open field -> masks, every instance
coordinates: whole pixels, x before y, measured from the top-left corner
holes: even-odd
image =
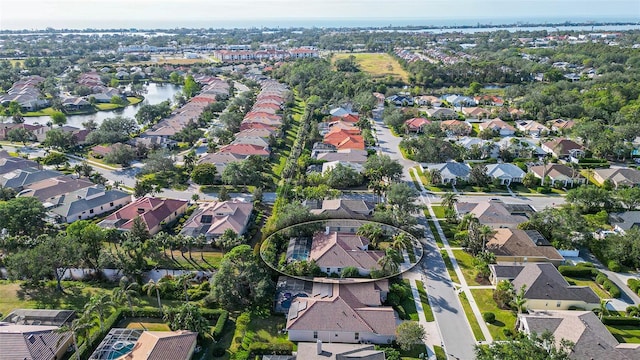
[[[389,76],[393,77],[395,79],[399,79],[404,82],[408,82],[408,74],[391,55],[384,53],[339,53],[333,55],[333,60],[346,59],[353,55],[357,64],[358,64],[361,70],[370,74],[375,78],[381,78]]]

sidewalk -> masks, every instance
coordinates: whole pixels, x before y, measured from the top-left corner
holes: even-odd
[[[428,349],[429,355],[429,359],[435,359],[435,354],[432,346],[442,346],[442,338],[437,324],[435,321],[427,322],[417,286],[416,280],[422,280],[422,274],[413,270],[403,273],[403,278],[409,280],[415,305],[418,315],[419,320],[418,322],[425,330],[426,336],[423,342]]]

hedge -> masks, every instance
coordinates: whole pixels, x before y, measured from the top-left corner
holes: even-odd
[[[635,293],[640,293],[640,281],[632,278],[627,281],[627,284],[631,290]]]
[[[218,317],[215,327],[212,333],[213,338],[217,340],[219,340],[221,336],[224,329],[224,327],[228,318],[228,312],[224,310],[222,310],[222,311]]]
[[[277,355],[291,354],[293,350],[293,344],[289,342],[276,343],[254,342],[249,346],[249,352],[254,355],[276,354]]]
[[[617,325],[622,326],[640,326],[640,318],[631,317],[611,316],[604,316],[602,319],[602,323],[606,325],[610,325],[615,326]]]
[[[589,267],[585,266],[572,266],[562,265],[564,266],[559,266],[558,271],[564,276],[570,277],[585,278],[595,278],[596,283],[600,284],[613,298],[619,298],[621,295],[621,289],[606,276],[605,274],[594,268]]]

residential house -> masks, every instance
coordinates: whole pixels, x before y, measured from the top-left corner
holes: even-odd
[[[326,199],[324,200],[306,200],[303,204],[309,208],[311,213],[315,215],[323,215],[329,218],[336,219],[364,219],[368,218],[374,213],[375,205],[367,201],[363,200],[337,199]]]
[[[407,130],[407,132],[413,132],[418,133],[422,132],[424,126],[431,123],[432,122],[424,118],[412,118],[405,121],[405,125]]]
[[[561,346],[561,341],[565,340],[571,343],[569,358],[573,360],[594,359],[621,360],[631,360],[640,358],[640,345],[631,343],[621,343],[616,339],[605,325],[601,322],[593,311],[543,310],[545,311],[531,311],[527,314],[519,314],[517,322],[518,330],[528,335],[533,334],[541,334],[548,332],[554,335],[555,346]]]
[[[474,99],[476,103],[482,105],[497,106],[499,107],[504,105],[504,101],[501,97],[492,95],[482,95],[480,96],[475,96]]]
[[[169,138],[160,136],[148,136],[144,137],[136,137],[128,141],[127,144],[135,147],[142,146],[150,150],[161,149],[168,149],[176,147],[178,144],[178,142]]]
[[[19,157],[11,156],[8,152],[4,150],[0,150],[0,176],[18,170],[26,168],[36,168],[40,166],[37,162]]]
[[[91,104],[87,101],[82,98],[78,97],[70,97],[62,100],[62,106],[63,106],[65,110],[72,111],[77,111],[91,106]]]
[[[231,145],[241,144],[245,144],[254,145],[265,149],[269,149],[270,143],[269,139],[268,138],[266,139],[262,137],[254,136],[244,136],[242,137],[236,137],[231,143]]]
[[[462,113],[466,116],[470,118],[477,119],[483,119],[488,118],[491,114],[492,113],[488,110],[480,107],[463,107],[462,109]]]
[[[470,171],[470,167],[464,163],[452,162],[454,161],[437,164],[429,164],[424,167],[421,165],[423,172],[430,171],[428,172],[438,171],[442,180],[442,184],[447,184],[456,185],[458,180],[468,181]]]
[[[577,143],[572,140],[564,138],[557,138],[541,144],[541,148],[545,151],[553,155],[558,158],[581,158],[584,154],[584,147]]]
[[[413,106],[414,102],[413,98],[409,95],[397,94],[398,95],[393,95],[386,98],[387,102],[394,105],[398,107],[402,107]]]
[[[73,337],[71,331],[61,331],[61,327],[70,323],[74,315],[74,311],[66,310],[51,310],[21,309],[12,311],[0,324],[0,359],[5,360],[54,360],[63,359],[73,342]]]
[[[472,130],[472,125],[466,121],[454,120],[445,120],[440,122],[440,126],[443,131],[449,136],[465,136],[470,134]]]
[[[302,342],[298,343],[295,359],[314,360],[346,360],[350,359],[367,360],[386,360],[384,351],[380,350],[376,350],[374,345],[366,344],[352,344],[332,343],[330,340],[327,344],[319,340],[315,342]],[[262,360],[265,360],[264,355]]]
[[[367,159],[367,154],[366,150],[352,149],[339,150],[341,151],[319,153],[316,155],[316,159],[326,161],[328,162],[335,161],[347,162],[357,164],[364,164]]]
[[[532,262],[521,265],[520,270],[515,277],[511,280],[514,290],[518,291],[524,287],[524,298],[526,302],[524,306],[528,309],[539,310],[566,310],[577,308],[588,310],[592,310],[600,307],[600,297],[588,286],[578,286],[570,285],[553,264],[545,262],[540,263]],[[489,266],[492,273],[498,268],[502,266],[493,264]]]
[[[593,179],[602,185],[606,181],[610,182],[616,189],[620,186],[624,186],[635,187],[640,186],[640,171],[630,168],[610,168],[606,169],[597,169],[593,170]]]
[[[609,213],[609,223],[613,226],[615,231],[623,234],[627,231],[633,228],[640,228],[640,211],[625,211],[627,212]]]
[[[267,147],[262,147],[257,145],[249,144],[232,144],[221,147],[217,153],[228,153],[241,156],[247,157],[251,155],[254,155],[262,157],[269,157],[270,153]]]
[[[328,274],[340,274],[343,269],[347,267],[356,267],[362,276],[368,276],[372,270],[381,269],[377,261],[385,255],[384,251],[372,250],[368,250],[369,240],[354,233],[350,233],[333,231],[325,231],[327,232],[316,233],[312,239],[306,238],[293,238],[290,240],[287,252],[287,262],[302,260],[314,261],[320,268],[324,272]],[[304,257],[296,256],[297,252],[293,249],[298,249],[302,247],[306,247],[308,256]]]
[[[532,139],[521,137],[516,137],[508,136],[500,139],[497,144],[500,149],[508,150],[510,152],[516,157],[526,158],[543,157],[548,153],[541,148],[540,148],[536,142]]]
[[[95,185],[87,179],[77,178],[65,175],[47,179],[27,185],[16,195],[20,197],[36,197],[40,202],[45,202],[52,198]]]
[[[392,307],[382,306],[382,295],[375,282],[348,284],[337,284],[314,282],[311,296],[305,297],[296,297],[292,302],[288,312],[286,329],[290,340],[298,342],[314,342],[321,341],[325,343],[357,343],[390,344],[395,338],[395,330],[399,320]]]
[[[497,164],[490,164],[486,165],[487,175],[496,180],[500,182],[500,184],[508,186],[513,183],[521,183],[525,175],[525,172],[517,166],[513,164],[507,163],[499,163]]]
[[[251,202],[229,201],[219,201],[200,204],[198,208],[184,224],[181,234],[196,237],[200,235],[205,235],[206,239],[210,242],[220,236],[228,229],[233,230],[236,234],[241,235],[246,234],[253,209],[253,205]]]
[[[363,164],[359,163],[354,163],[342,161],[329,161],[331,162],[326,162],[322,164],[322,174],[326,174],[334,169],[339,165],[350,168],[355,171],[361,174],[364,170],[364,168]]]
[[[426,113],[429,118],[440,120],[447,119],[455,119],[459,116],[458,115],[455,111],[449,108],[444,108],[441,107],[437,108],[431,108],[426,110]]]
[[[531,262],[547,262],[557,266],[561,265],[564,261],[563,257],[540,233],[535,230],[524,230],[516,229],[501,228],[495,229],[495,233],[486,244],[486,249],[496,255],[496,259],[497,263],[515,264]]]
[[[472,107],[477,105],[477,102],[472,98],[467,96],[455,95],[449,95],[444,98],[447,102],[457,108],[466,107]]]
[[[513,126],[498,118],[483,122],[478,125],[481,132],[487,129],[493,130],[499,134],[499,136],[510,136],[514,134],[516,130]]]
[[[45,127],[38,125],[23,124],[5,123],[0,123],[0,140],[8,140],[8,133],[12,130],[18,128],[22,128],[34,135],[30,137],[32,141],[36,139],[35,133]]]
[[[514,228],[521,223],[527,221],[529,217],[535,210],[528,205],[516,204],[507,204],[499,200],[490,200],[477,203],[473,202],[457,202],[454,206],[459,217],[462,218],[465,214],[470,213],[476,217],[482,225],[488,225],[494,228]]]
[[[549,124],[551,128],[551,130],[562,133],[569,130],[575,126],[575,121],[571,120],[557,119],[549,121]]]
[[[9,187],[21,191],[24,187],[33,183],[63,175],[63,174],[57,171],[34,168],[25,168],[23,169],[16,170],[0,175],[0,184],[4,187]]]
[[[549,130],[547,127],[535,121],[527,120],[523,120],[521,121],[516,121],[516,125],[517,129],[531,136],[536,137],[540,137],[544,135],[548,134]]]
[[[131,202],[131,195],[123,191],[112,189],[107,191],[104,187],[96,185],[73,191],[59,196],[46,199],[43,205],[60,223],[71,223],[77,220],[82,220],[89,219],[94,217],[119,208]]]
[[[189,202],[185,200],[169,199],[163,199],[151,197],[142,197],[127,205],[110,215],[97,225],[106,228],[114,228],[123,231],[130,231],[134,220],[138,216],[144,223],[152,236],[161,230],[163,226],[169,224],[181,216],[185,213]]]
[[[564,187],[572,187],[575,185],[583,184],[587,181],[579,172],[563,164],[549,164],[545,165],[530,166],[529,171],[534,174],[536,178],[541,179],[548,177],[551,182],[550,186],[554,186],[557,183],[562,183]]]
[[[184,330],[172,331],[149,331],[138,329],[130,329],[112,328],[88,359],[91,360],[113,359],[124,360],[190,360],[194,354],[196,349],[198,333]]]
[[[377,92],[373,92],[373,95],[376,99],[376,105],[379,106],[384,106],[385,98],[384,94]]]
[[[523,116],[525,115],[525,111],[515,108],[508,108],[507,110],[512,119],[519,119]]]
[[[230,152],[224,152],[222,153],[219,152],[215,153],[208,153],[204,156],[199,159],[198,164],[208,163],[216,166],[217,175],[221,175],[228,164],[234,162],[238,162],[244,160],[247,156],[232,153]]]
[[[415,96],[414,101],[420,106],[442,107],[442,100],[435,96],[427,95],[424,95],[416,97]]]
[[[360,134],[360,130],[350,130],[338,129],[338,130],[329,132],[328,134],[324,136],[324,143],[334,146],[336,150],[355,149],[364,150],[365,148],[364,138]]]

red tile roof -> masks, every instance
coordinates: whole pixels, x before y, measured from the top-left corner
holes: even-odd
[[[117,228],[125,231],[131,229],[133,223],[133,219],[139,216],[147,226],[148,229],[153,229],[159,225],[182,207],[186,205],[189,201],[172,199],[164,199],[149,197],[142,197],[120,209],[106,218],[105,221],[109,221],[126,220],[126,222]]]
[[[229,153],[248,156],[250,155],[269,156],[270,152],[265,148],[257,145],[249,144],[231,144],[220,148],[219,153],[223,153],[227,152]]]

